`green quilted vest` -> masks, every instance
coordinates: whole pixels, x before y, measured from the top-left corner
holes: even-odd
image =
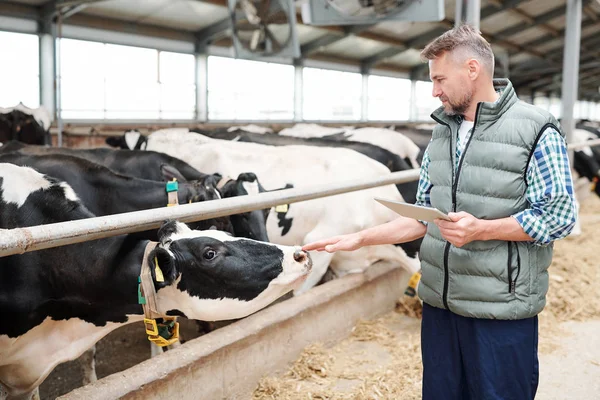
[[[462,156],[457,169],[455,169],[456,140],[459,126],[455,118],[445,115],[442,106],[431,115],[438,124],[433,131],[432,140],[428,148],[430,159],[429,173],[432,185],[431,204],[445,213],[465,211],[481,219],[496,219],[508,217],[529,207],[525,196],[527,166],[542,132],[550,125],[564,135],[557,120],[549,113],[519,100],[509,80],[494,80],[494,87],[502,93],[496,103],[484,102],[478,104],[472,134],[463,148]],[[462,316],[492,319],[521,319],[536,315],[544,308],[548,284],[548,268],[552,260],[553,245],[539,246],[528,242],[476,241],[459,248],[444,240],[435,224],[430,222],[421,247],[422,275],[418,290],[419,298],[433,306],[447,309]]]

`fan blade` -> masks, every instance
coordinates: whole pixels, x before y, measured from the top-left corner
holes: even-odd
[[[282,45],[279,42],[275,37],[267,26],[265,26],[265,33],[266,37],[270,39],[272,43],[274,50],[278,51],[282,49]]]

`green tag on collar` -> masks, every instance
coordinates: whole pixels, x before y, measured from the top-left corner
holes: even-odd
[[[166,183],[166,191],[167,193],[171,192],[175,192],[178,191],[178,182],[176,181],[170,181]]]
[[[147,304],[146,303],[146,299],[142,296],[141,291],[141,278],[142,277],[138,276],[138,304],[143,305]]]

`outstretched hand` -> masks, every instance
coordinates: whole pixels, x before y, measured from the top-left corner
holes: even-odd
[[[301,248],[305,251],[326,251],[330,253],[338,251],[351,251],[356,250],[361,247],[361,240],[359,235],[355,233],[352,234],[340,235],[314,242],[306,244]]]

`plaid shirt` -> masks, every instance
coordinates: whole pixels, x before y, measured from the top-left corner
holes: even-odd
[[[563,137],[553,127],[548,127],[542,134],[529,164],[526,178],[528,186],[526,192],[526,197],[530,206],[528,209],[512,215],[537,245],[547,245],[553,241],[567,236],[575,225],[577,214],[574,199],[573,187],[566,143]],[[425,150],[420,171],[420,177],[416,199],[416,205],[431,207],[430,194],[432,186],[429,176],[428,168],[430,161],[429,154]],[[456,162],[460,159],[464,145],[457,135]],[[471,131],[469,131],[465,142],[470,138]]]

